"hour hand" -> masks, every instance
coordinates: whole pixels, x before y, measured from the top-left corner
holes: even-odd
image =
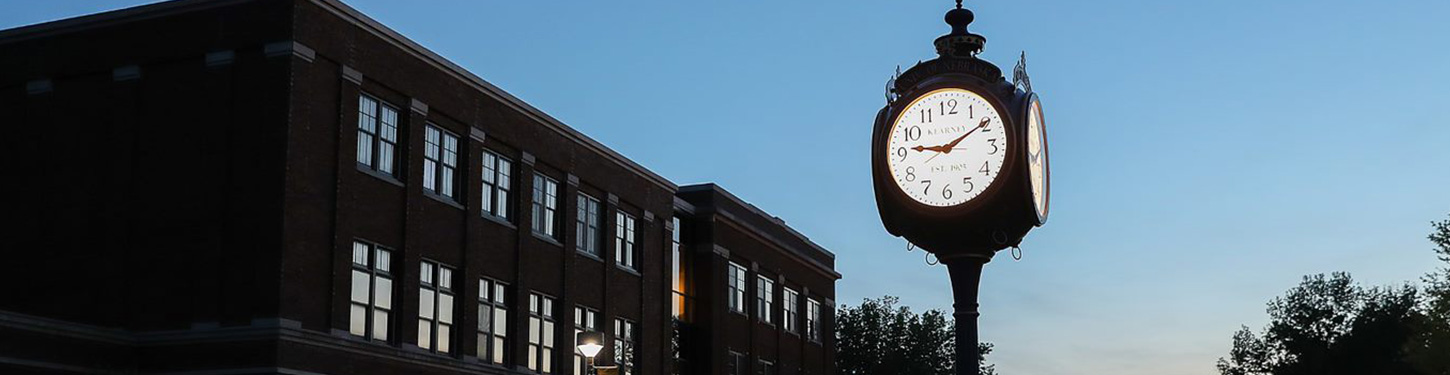
[[[932,151],[940,153],[949,152],[950,148],[946,147],[945,145],[931,146],[926,146],[918,145],[911,148],[913,150],[918,152],[927,151]]]

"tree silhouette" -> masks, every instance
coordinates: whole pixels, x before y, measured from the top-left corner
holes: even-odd
[[[1425,316],[1417,336],[1413,339],[1409,350],[1412,360],[1423,374],[1450,375],[1450,267],[1444,267],[1422,278],[1425,283],[1425,302],[1422,307]],[[1450,266],[1450,217],[1445,220],[1431,223],[1434,229],[1428,238],[1436,246],[1435,250],[1440,260]]]
[[[905,306],[898,306],[899,298],[890,295],[877,299],[866,299],[858,306],[842,306],[837,315],[837,363],[840,374],[901,375],[950,375],[954,373],[954,323],[940,310],[930,310],[918,315]],[[992,350],[992,344],[981,343],[981,360]],[[994,366],[982,365],[982,375],[995,375]]]
[[[1244,326],[1233,335],[1233,346],[1227,358],[1219,358],[1216,367],[1222,375],[1272,374],[1277,375],[1321,374],[1415,374],[1450,375],[1450,268],[1442,268],[1424,278],[1425,286],[1423,294],[1413,286],[1366,288],[1356,285],[1348,273],[1321,274],[1304,277],[1299,285],[1268,303],[1269,324],[1259,335]],[[1434,229],[1429,238],[1436,246],[1440,261],[1450,263],[1450,220],[1431,223]]]
[[[1328,276],[1322,274],[1304,277],[1299,285],[1267,304],[1270,322],[1261,335],[1256,335],[1245,326],[1235,333],[1229,358],[1220,358],[1217,367],[1222,375],[1266,374],[1285,375],[1312,374],[1417,374],[1407,357],[1407,346],[1423,316],[1416,308],[1419,301],[1417,290],[1411,286],[1366,289],[1356,285],[1348,273],[1334,273]]]

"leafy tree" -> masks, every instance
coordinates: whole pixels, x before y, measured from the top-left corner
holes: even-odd
[[[950,375],[954,373],[955,325],[943,311],[929,310],[921,314],[913,313],[908,307],[898,306],[899,297],[886,296],[878,299],[867,299],[857,306],[842,306],[837,315],[837,363],[840,374],[903,375]],[[980,347],[982,360],[993,347],[983,342]],[[994,366],[982,366],[982,374],[995,375]]]
[[[1425,316],[1418,333],[1412,341],[1409,351],[1413,362],[1422,373],[1438,375],[1450,375],[1450,266],[1425,276],[1422,280],[1425,282],[1425,302],[1422,308]],[[1432,223],[1433,231],[1427,238],[1436,245],[1439,260],[1450,265],[1450,217],[1445,220]]]
[[[1229,356],[1218,360],[1217,367],[1222,375],[1274,374],[1279,375],[1312,374],[1409,374],[1450,375],[1450,266],[1425,275],[1423,293],[1411,286],[1365,289],[1354,284],[1348,274],[1336,273],[1327,278],[1323,275],[1306,276],[1299,286],[1269,303],[1270,324],[1258,335],[1245,326],[1235,333]],[[1450,264],[1450,219],[1431,223],[1433,229],[1428,238],[1434,245],[1440,261]]]
[[[1314,374],[1417,374],[1408,358],[1407,348],[1417,331],[1415,326],[1424,319],[1416,307],[1420,301],[1417,290],[1411,287],[1365,289],[1355,284],[1348,273],[1334,273],[1326,277],[1322,274],[1304,277],[1299,285],[1267,304],[1271,323],[1257,336],[1247,326],[1235,333],[1228,358],[1220,358],[1216,366],[1222,375],[1272,374],[1279,375]]]

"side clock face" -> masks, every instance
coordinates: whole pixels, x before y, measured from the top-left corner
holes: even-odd
[[[972,201],[991,185],[1000,174],[1009,145],[1002,118],[994,106],[981,96],[965,89],[947,88],[929,92],[916,98],[902,110],[891,127],[886,151],[888,168],[897,187],[916,202],[932,207],[951,207]]]
[[[1048,212],[1049,192],[1049,169],[1045,127],[1041,104],[1034,95],[1028,108],[1026,138],[1027,136],[1027,157],[1033,202],[1039,224],[1045,222]]]

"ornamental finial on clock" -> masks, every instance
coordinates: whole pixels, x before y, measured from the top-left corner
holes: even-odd
[[[967,28],[970,23],[974,21],[974,14],[969,10],[962,8],[961,1],[957,1],[957,7],[947,12],[945,18],[946,23],[952,26],[951,32],[936,39],[934,43],[938,53],[941,57],[952,58],[972,58],[982,51],[986,41],[986,37],[968,32]]]

